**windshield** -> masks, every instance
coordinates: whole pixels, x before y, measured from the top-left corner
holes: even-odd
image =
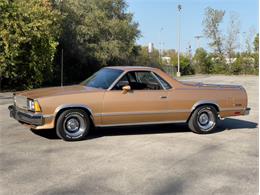
[[[81,83],[81,84],[86,86],[89,87],[97,88],[108,89],[111,85],[118,77],[123,71],[121,70],[109,68],[103,68]]]

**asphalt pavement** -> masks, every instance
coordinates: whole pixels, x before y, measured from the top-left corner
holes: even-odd
[[[258,97],[258,76],[195,76],[181,78],[185,80],[224,84],[242,84],[247,91],[249,99],[249,106],[252,110],[249,116],[231,117],[219,122],[218,132],[207,135],[200,135],[190,132],[186,124],[159,125],[134,127],[100,128],[90,134],[89,139],[78,142],[66,142],[57,138],[53,130],[32,131],[27,127],[21,125],[13,119],[9,118],[8,107],[12,102],[11,93],[0,93],[0,194],[114,194],[191,194],[195,195],[222,194],[258,194],[258,163],[259,159],[258,142],[258,110],[259,106]]]

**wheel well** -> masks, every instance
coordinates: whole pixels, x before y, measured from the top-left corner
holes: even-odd
[[[94,126],[94,123],[91,112],[86,108],[82,107],[67,107],[60,109],[57,113],[55,117],[55,123],[54,125],[56,129],[56,123],[58,118],[64,111],[72,109],[76,109],[83,110],[88,115],[91,122],[91,125]]]
[[[190,119],[190,118],[195,110],[200,107],[205,106],[211,106],[215,108],[217,112],[219,112],[219,108],[216,104],[210,103],[202,103],[204,104],[200,104],[195,107],[190,114],[187,120],[187,123]]]

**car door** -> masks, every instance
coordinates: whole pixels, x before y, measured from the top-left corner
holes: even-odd
[[[115,85],[112,89],[105,92],[104,96],[102,116],[102,125],[118,125],[135,124],[158,123],[164,122],[169,120],[168,103],[167,99],[168,91],[164,89],[160,82],[152,72],[148,71],[130,71],[123,76]],[[126,92],[122,90],[122,87],[127,85],[131,86],[131,90]]]

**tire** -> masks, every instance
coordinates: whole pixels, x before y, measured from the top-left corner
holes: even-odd
[[[205,105],[205,106],[198,107],[192,114],[188,122],[188,125],[191,131],[192,131],[199,134],[205,134],[214,132],[217,126],[218,118],[216,109],[212,106]]]
[[[89,132],[90,128],[90,122],[91,122],[88,115],[82,110],[78,109],[68,109],[70,110],[66,110],[60,114],[57,120],[56,125],[56,132],[57,136],[66,141],[79,141],[85,139],[85,138]]]

